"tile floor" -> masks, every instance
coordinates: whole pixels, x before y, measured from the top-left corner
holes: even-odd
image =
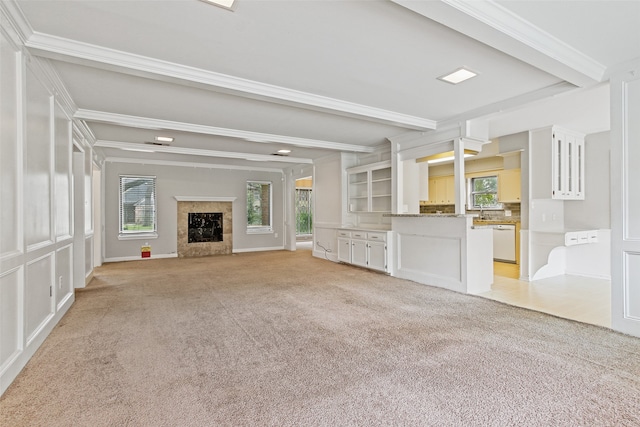
[[[494,263],[494,281],[491,291],[479,294],[480,296],[513,305],[547,313],[561,317],[596,325],[607,327],[611,327],[611,300],[610,294],[611,286],[609,280],[577,276],[564,275],[530,282],[518,280],[518,265],[503,263]]]

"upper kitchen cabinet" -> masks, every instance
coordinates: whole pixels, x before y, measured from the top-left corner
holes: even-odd
[[[376,212],[387,213],[391,212],[392,199],[391,198],[392,191],[391,161],[383,161],[367,165],[359,166],[347,169],[348,183],[348,211],[353,213],[372,212]]]
[[[454,176],[441,176],[439,177],[434,177],[429,179],[429,186],[428,188],[429,196],[427,204],[432,205],[442,205],[455,204],[455,193]]]
[[[553,161],[553,187],[552,198],[559,199],[584,199],[584,135],[559,129],[554,129],[552,137]]]
[[[521,169],[506,169],[498,172],[498,201],[501,203],[521,203]]]
[[[585,195],[584,180],[585,172],[584,168],[585,160],[585,154],[584,135],[579,133],[556,126],[532,131],[530,140],[532,165],[532,197],[541,199],[548,198],[566,200],[583,200]]]

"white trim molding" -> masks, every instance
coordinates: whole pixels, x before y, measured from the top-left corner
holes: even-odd
[[[154,259],[175,258],[179,257],[177,253],[173,253],[171,254],[153,254],[147,258],[143,258],[139,256],[115,257],[105,258],[104,263],[130,261],[147,260]]]
[[[589,86],[604,79],[606,67],[602,64],[529,22],[493,0],[447,0],[433,1],[391,0],[396,3],[419,14],[508,54],[540,69],[578,86],[582,87]]]
[[[238,197],[221,197],[199,196],[173,196],[177,201],[184,202],[234,202]]]
[[[234,248],[231,253],[242,253],[255,252],[270,251],[274,251],[285,250],[284,246],[278,246],[274,247],[270,247],[250,248],[246,248],[238,249]]]
[[[146,159],[115,157],[107,157],[103,160],[106,162],[119,163],[125,163],[143,165],[153,165],[196,168],[215,169],[240,170],[282,173],[282,168],[255,167],[251,166],[241,166],[226,164],[216,164],[192,162],[173,161],[169,160]]]
[[[254,161],[275,162],[281,162],[299,164],[313,164],[313,159],[295,157],[266,155],[247,153],[221,151],[169,146],[143,145],[139,143],[130,143],[126,142],[98,140],[94,145],[95,147],[121,149],[127,151],[152,152],[174,154],[179,154],[199,156],[219,158],[229,158]]]
[[[347,151],[369,153],[375,151],[376,147],[348,144],[330,141],[303,138],[233,129],[165,120],[105,112],[82,109],[78,109],[74,115],[74,119],[113,124],[143,129],[179,131],[243,139],[247,141],[259,143],[278,143],[310,148],[331,149],[341,151]]]
[[[112,49],[34,31],[25,43],[28,48],[43,56],[68,62],[100,64],[106,68],[117,68],[124,72],[140,74],[141,72],[159,80],[171,81],[215,91],[231,92],[239,96],[287,105],[292,105],[313,110],[320,111],[418,130],[434,129],[437,125],[435,120],[414,116],[310,93],[241,78]]]

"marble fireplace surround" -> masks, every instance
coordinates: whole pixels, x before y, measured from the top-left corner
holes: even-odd
[[[237,197],[216,197],[194,196],[174,196],[177,201],[177,251],[178,257],[195,257],[226,254],[231,254],[233,249],[233,226],[232,221],[233,203]],[[220,211],[223,215],[223,241],[219,242],[208,242],[188,243],[188,213],[215,213]]]

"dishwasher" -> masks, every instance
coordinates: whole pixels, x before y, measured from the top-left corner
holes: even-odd
[[[516,263],[516,252],[515,225],[505,224],[497,224],[493,226],[493,257],[495,261],[499,261],[512,263]]]

